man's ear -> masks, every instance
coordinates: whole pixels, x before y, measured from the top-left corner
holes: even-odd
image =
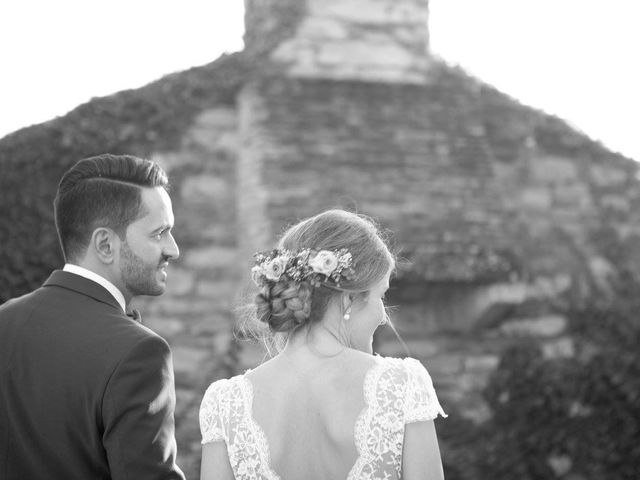
[[[117,249],[119,245],[119,237],[112,229],[104,227],[96,228],[92,235],[90,247],[94,252],[97,258],[104,264],[110,265],[114,262]]]

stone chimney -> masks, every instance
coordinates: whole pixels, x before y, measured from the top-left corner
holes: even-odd
[[[290,77],[378,82],[421,84],[425,82],[429,67],[428,0],[245,0],[245,40],[246,50],[254,55],[267,69]]]

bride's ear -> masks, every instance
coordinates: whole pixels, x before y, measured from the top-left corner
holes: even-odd
[[[341,296],[342,307],[342,311],[344,312],[351,308],[353,304],[354,295],[346,292],[344,292]]]

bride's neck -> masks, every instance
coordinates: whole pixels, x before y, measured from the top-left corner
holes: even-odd
[[[346,337],[330,327],[321,323],[319,323],[308,329],[305,329],[295,332],[288,340],[282,353],[288,355],[310,352],[318,356],[334,356],[339,354],[349,347]]]

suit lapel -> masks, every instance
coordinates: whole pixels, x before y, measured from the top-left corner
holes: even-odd
[[[55,270],[45,282],[42,287],[56,286],[72,290],[92,298],[102,303],[112,306],[124,315],[118,301],[103,287],[99,284],[91,280],[73,273],[60,270]]]

